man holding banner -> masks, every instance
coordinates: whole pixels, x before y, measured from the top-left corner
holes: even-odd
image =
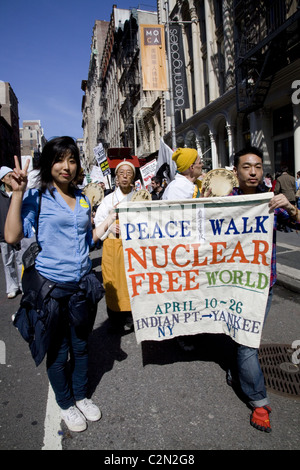
[[[196,149],[178,149],[173,155],[179,172],[176,178],[178,185],[170,183],[166,191],[168,199],[150,202],[145,205],[138,202],[121,203],[118,208],[124,255],[124,263],[136,338],[138,342],[147,340],[162,341],[178,337],[187,337],[203,333],[228,335],[237,343],[238,373],[242,388],[253,408],[251,424],[259,430],[270,432],[269,414],[270,410],[257,353],[260,344],[263,325],[271,300],[269,289],[275,282],[275,270],[273,238],[274,218],[282,217],[290,224],[296,222],[295,228],[299,227],[299,212],[282,195],[276,196],[269,192],[258,194],[258,187],[263,175],[262,155],[253,149],[237,154],[234,169],[239,181],[239,188],[234,188],[230,196],[197,198],[194,183],[201,172],[201,164]],[[179,194],[180,187],[184,190]]]
[[[271,410],[265,386],[263,374],[260,365],[258,357],[258,349],[246,346],[241,344],[237,344],[237,363],[239,383],[243,392],[246,396],[253,410],[250,421],[251,425],[262,431],[271,432],[269,416]],[[261,151],[253,146],[242,150],[235,155],[234,160],[234,170],[239,182],[239,188],[234,188],[231,195],[252,195],[257,193],[263,177],[263,155]],[[271,306],[272,289],[276,281],[276,246],[275,231],[277,223],[277,217],[283,223],[287,225],[299,228],[299,211],[289,202],[283,194],[273,197],[270,201],[269,206],[270,210],[274,212],[274,228],[269,297],[267,302],[265,314],[265,321]]]

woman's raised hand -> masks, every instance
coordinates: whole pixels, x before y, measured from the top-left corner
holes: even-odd
[[[14,156],[15,162],[15,167],[12,175],[11,182],[12,190],[15,191],[20,191],[24,192],[26,189],[28,180],[27,173],[30,162],[30,159],[27,160],[23,169],[20,166],[19,161],[17,156]]]

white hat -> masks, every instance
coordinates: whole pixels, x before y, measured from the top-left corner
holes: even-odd
[[[125,160],[121,162],[117,165],[117,166],[115,170],[116,174],[118,170],[121,166],[125,165],[125,164],[130,166],[133,170],[133,174],[135,175],[136,171],[134,165],[130,162]]]
[[[2,180],[6,175],[7,174],[14,171],[10,168],[6,166],[2,166],[0,170],[0,180]]]

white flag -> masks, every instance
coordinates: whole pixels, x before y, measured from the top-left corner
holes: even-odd
[[[168,183],[174,179],[177,169],[176,163],[172,159],[173,151],[164,141],[162,137],[160,141],[160,146],[158,156],[156,170],[156,175],[161,177],[166,178]]]

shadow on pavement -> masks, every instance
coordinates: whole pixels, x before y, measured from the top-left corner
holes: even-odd
[[[180,345],[179,338],[163,341],[146,341],[142,342],[143,367],[149,364],[162,365],[171,364],[177,362],[189,362],[193,361],[204,362],[213,362],[219,365],[226,373],[230,370],[232,375],[232,381],[226,381],[230,385],[239,399],[247,404],[247,400],[240,389],[238,384],[236,362],[236,344],[229,336],[221,334],[199,334],[192,337],[192,343],[195,348],[191,351],[184,351]]]
[[[110,323],[107,319],[100,327],[95,329],[91,334],[89,341],[89,391],[88,395],[90,396],[94,393],[104,374],[113,369],[114,363],[115,361],[120,362],[127,358],[127,354],[121,349],[121,338],[125,334],[117,333],[113,334],[109,333],[109,329]]]
[[[192,343],[195,348],[191,351],[184,351],[180,346],[178,338],[170,339],[163,341],[142,341],[143,365],[152,364],[163,365],[176,362],[197,361],[214,362],[219,364],[222,369],[226,370],[233,365],[235,354],[235,344],[230,337],[221,334],[217,335],[213,334],[199,334],[192,337]],[[180,339],[185,339],[182,336]]]

